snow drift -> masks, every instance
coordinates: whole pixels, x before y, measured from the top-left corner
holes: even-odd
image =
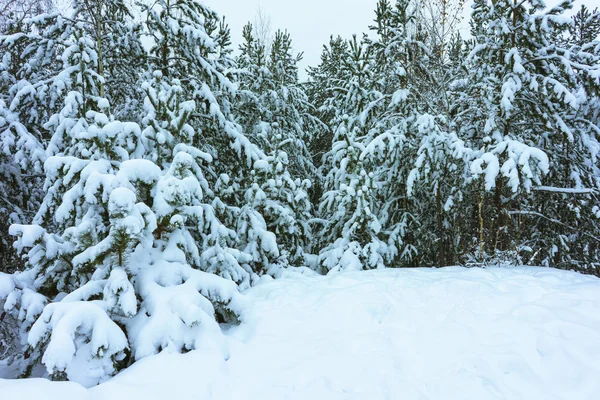
[[[600,279],[575,273],[540,268],[484,269],[452,268],[438,269],[408,269],[337,273],[323,277],[310,273],[288,272],[281,279],[261,283],[244,294],[250,306],[243,325],[226,330],[225,340],[206,341],[205,347],[182,355],[164,353],[146,358],[104,384],[88,390],[75,383],[51,382],[42,379],[0,380],[0,392],[5,399],[167,399],[369,399],[440,400],[463,399],[548,399],[593,400],[600,398]]]

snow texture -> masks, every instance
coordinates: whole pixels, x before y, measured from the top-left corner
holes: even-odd
[[[251,305],[242,324],[227,331],[225,353],[221,341],[205,340],[199,349],[185,354],[162,353],[142,360],[111,380],[88,390],[77,384],[36,379],[22,380],[0,380],[2,398],[27,400],[148,399],[364,399],[446,400],[546,399],[595,400],[600,392],[600,364],[600,280],[594,277],[556,270],[536,268],[487,269],[450,267],[441,269],[393,269],[340,273],[318,276],[306,269],[285,273],[276,282],[267,279],[244,294]]]

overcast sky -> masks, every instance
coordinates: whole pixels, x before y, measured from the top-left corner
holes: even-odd
[[[304,51],[304,59],[301,65],[302,70],[308,65],[316,65],[319,61],[322,45],[328,41],[331,34],[349,38],[352,34],[365,32],[374,18],[374,12],[377,0],[204,0],[204,2],[220,14],[226,17],[231,28],[234,45],[238,46],[242,28],[248,21],[253,20],[260,6],[271,18],[272,26],[274,30],[278,28],[287,29],[291,34],[297,51]],[[581,3],[585,3],[589,8],[600,7],[600,0],[577,0],[575,9],[579,8]],[[465,9],[465,15],[469,16],[470,4]],[[549,0],[547,4],[555,4],[556,1]],[[305,77],[303,70],[300,77]]]

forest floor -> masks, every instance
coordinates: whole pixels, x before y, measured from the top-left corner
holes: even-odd
[[[449,267],[440,269],[394,269],[316,276],[312,273],[286,272],[281,279],[261,283],[245,293],[251,306],[241,325],[228,329],[224,335],[206,341],[206,348],[183,354],[162,354],[142,360],[109,381],[90,389],[68,382],[52,382],[42,379],[0,380],[0,399],[31,399],[84,400],[88,399],[245,400],[359,400],[448,400],[457,399],[596,400],[600,398],[600,279],[575,273],[541,268],[467,268]]]

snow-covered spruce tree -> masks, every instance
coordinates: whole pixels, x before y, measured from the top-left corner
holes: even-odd
[[[261,43],[253,36],[252,25],[248,24],[243,30],[244,42],[240,48],[241,52],[238,63],[242,69],[240,79],[240,99],[238,121],[266,151],[271,151],[274,147],[270,144],[271,124],[276,124],[282,138],[279,142],[279,147],[287,152],[290,159],[290,172],[296,176],[304,178],[312,178],[316,173],[308,146],[315,132],[324,126],[314,115],[314,111],[303,88],[298,82],[297,73],[297,63],[301,58],[301,54],[293,55],[292,43],[289,33],[277,30],[270,45],[271,53],[266,57],[266,44]]]
[[[579,46],[590,45],[600,37],[600,13],[597,8],[591,11],[582,3],[580,10],[572,17],[573,21],[572,25],[568,29],[568,35],[566,39],[568,44]]]
[[[10,229],[18,237],[17,246],[23,250],[28,249],[26,270],[13,276],[15,290],[4,300],[4,308],[20,321],[23,349],[13,360],[25,375],[41,374],[35,367],[42,363],[52,378],[74,380],[87,385],[97,384],[134,361],[162,350],[185,351],[196,348],[202,340],[212,337],[218,339],[219,327],[215,318],[230,319],[238,313],[232,300],[238,295],[233,282],[196,269],[188,262],[189,255],[199,257],[195,241],[190,239],[188,226],[195,222],[200,229],[208,225],[222,237],[234,235],[233,231],[224,229],[211,212],[212,207],[203,205],[205,182],[198,164],[202,158],[210,161],[210,156],[186,144],[194,138],[194,130],[187,122],[194,107],[194,101],[179,101],[179,91],[168,82],[160,86],[160,72],[155,75],[157,81],[143,86],[148,93],[146,128],[143,133],[137,124],[120,122],[111,115],[109,102],[100,95],[103,78],[98,72],[97,43],[81,23],[64,33],[63,69],[56,78],[69,83],[63,108],[44,125],[53,134],[48,149],[49,157],[45,164],[46,196],[33,225],[15,225]],[[154,163],[156,146],[152,141],[162,134],[183,140],[170,142],[173,156],[163,169]],[[218,251],[214,245],[202,254],[208,267],[231,260],[226,251]],[[152,127],[159,127],[163,130],[152,136]],[[150,122],[163,117],[159,125]],[[231,253],[242,254],[233,248]]]
[[[30,221],[33,213],[39,203],[43,176],[39,167],[43,162],[42,144],[50,139],[50,132],[43,126],[53,114],[58,113],[70,88],[78,83],[72,81],[57,62],[65,48],[71,45],[74,29],[85,31],[95,43],[99,72],[105,79],[99,83],[101,94],[115,101],[119,92],[131,94],[140,69],[133,68],[143,59],[140,45],[135,34],[135,28],[129,25],[129,13],[122,0],[74,1],[72,5],[75,12],[67,16],[56,13],[43,13],[51,11],[51,2],[40,1],[35,4],[27,0],[20,0],[12,3],[13,20],[7,20],[4,26],[4,36],[0,40],[2,55],[0,69],[2,76],[3,100],[9,122],[5,125],[3,139],[5,154],[10,147],[11,155],[6,155],[3,164],[13,186],[20,185],[19,191],[23,197],[12,202],[15,207],[9,214],[13,217],[1,220],[24,223]],[[120,102],[134,104],[136,100],[125,102],[121,95]],[[124,76],[124,71],[130,72],[128,76]],[[128,70],[123,69],[124,64],[128,66]],[[103,68],[108,63],[110,68]]]
[[[319,213],[324,225],[320,239],[322,248],[319,259],[322,268],[326,270],[355,269],[366,269],[383,267],[385,262],[393,258],[397,249],[394,244],[386,242],[388,232],[383,232],[378,216],[377,194],[374,175],[370,165],[362,157],[370,128],[374,125],[382,94],[376,88],[373,72],[372,47],[364,40],[358,41],[356,37],[349,43],[350,55],[344,66],[347,78],[343,85],[336,90],[334,98],[337,116],[333,119],[337,125],[331,150],[326,154],[321,168],[325,172],[324,191],[319,208]]]
[[[4,34],[7,28],[16,21],[21,21],[26,18],[39,15],[49,11],[54,7],[53,0],[4,0],[0,6],[0,34]]]
[[[123,160],[133,142],[131,136],[139,135],[139,126],[112,121],[106,114],[109,108],[108,101],[98,95],[102,78],[97,72],[97,59],[94,43],[80,25],[74,25],[69,34],[64,36],[63,71],[59,76],[62,81],[73,82],[65,99],[63,108],[47,122],[46,128],[53,133],[48,149],[50,156],[45,164],[46,181],[44,187],[46,195],[32,225],[13,225],[10,233],[18,235],[17,248],[28,249],[26,270],[14,276],[16,290],[6,299],[5,308],[19,319],[23,336],[23,352],[14,359],[24,375],[29,375],[36,364],[42,362],[54,378],[68,377],[91,385],[104,379],[115,371],[117,362],[123,359],[127,344],[125,334],[110,318],[103,302],[91,301],[101,293],[114,268],[124,266],[125,253],[131,250],[130,240],[152,222],[143,217],[145,209],[134,208],[135,194],[128,189],[124,199],[112,194],[116,172],[115,163]],[[81,371],[78,363],[89,364],[89,373]]]
[[[371,28],[376,35],[370,41],[375,60],[375,79],[381,92],[381,100],[375,124],[370,128],[363,158],[376,166],[374,172],[380,183],[379,195],[382,203],[380,215],[380,221],[399,250],[396,265],[444,265],[448,263],[447,249],[449,241],[448,232],[451,222],[447,207],[452,203],[451,196],[455,189],[457,167],[452,161],[457,140],[456,135],[449,133],[449,115],[448,86],[452,76],[443,59],[444,52],[438,40],[437,49],[439,55],[434,55],[433,46],[428,39],[433,33],[424,30],[424,17],[419,15],[416,2],[400,0],[392,4],[385,0],[380,0],[377,6],[375,24]]]
[[[178,79],[188,99],[196,102],[196,108],[189,121],[190,125],[200,134],[195,136],[192,144],[213,156],[217,175],[208,177],[213,184],[222,172],[227,174],[231,185],[238,185],[254,161],[265,155],[244,134],[233,118],[233,100],[237,89],[232,80],[234,76],[234,61],[231,57],[229,29],[216,13],[200,2],[193,0],[156,0],[143,8],[147,14],[146,26],[147,34],[154,39],[148,58],[150,71],[159,70],[166,79]],[[234,202],[243,197],[243,192],[234,189]],[[240,157],[244,161],[240,169]]]
[[[349,117],[342,117],[340,125],[336,131],[335,141],[329,154],[331,171],[325,178],[326,191],[323,195],[319,210],[323,218],[327,220],[321,238],[322,243],[326,243],[319,256],[320,267],[325,271],[353,270],[383,268],[394,254],[395,249],[382,240],[381,225],[376,214],[376,193],[373,173],[368,171],[359,157],[364,149],[355,137],[360,130]]]
[[[299,265],[303,262],[303,254],[309,250],[311,239],[309,223],[311,207],[307,192],[310,187],[310,181],[302,178],[314,178],[316,174],[306,143],[312,135],[312,131],[321,123],[311,113],[311,107],[303,90],[297,82],[297,57],[292,56],[292,48],[289,34],[277,30],[268,59],[265,55],[266,46],[253,37],[252,27],[249,23],[244,29],[244,41],[239,61],[242,71],[240,109],[244,126],[252,134],[252,138],[264,148],[268,155],[266,161],[255,163],[253,184],[245,195],[263,215],[267,228],[277,235],[279,263]],[[249,209],[247,204],[243,209],[246,215]],[[242,226],[248,226],[246,221]]]
[[[241,232],[233,234],[238,226],[248,226],[242,223],[252,208],[252,196],[246,196],[248,189],[253,185],[252,170],[255,161],[266,159],[266,154],[244,134],[242,127],[234,119],[234,102],[237,91],[230,78],[234,75],[233,62],[229,55],[229,30],[218,18],[215,13],[198,2],[181,0],[168,2],[158,1],[148,11],[147,27],[155,42],[149,57],[151,68],[160,71],[166,80],[177,79],[185,96],[195,102],[196,108],[190,115],[187,123],[198,133],[190,136],[184,143],[210,155],[212,161],[204,168],[204,176],[212,190],[208,195],[218,222],[224,226],[218,229],[214,228],[209,240],[204,241],[200,253],[204,256],[211,254],[210,260],[205,260],[199,267],[211,272],[217,272],[247,286],[257,272],[263,273],[267,268],[257,263],[264,258],[251,256],[244,250],[257,247],[250,241],[257,237]],[[221,254],[227,247],[240,253],[225,260]],[[162,146],[167,152],[170,146]]]
[[[454,130],[453,102],[452,91],[462,75],[461,64],[452,58],[453,47],[460,46],[457,27],[463,7],[462,1],[445,0],[438,2],[431,2],[421,9],[415,1],[397,1],[394,9],[389,11],[386,23],[387,29],[379,29],[380,43],[388,44],[379,55],[385,60],[385,53],[390,52],[405,74],[395,81],[391,104],[383,120],[383,125],[390,125],[393,131],[404,132],[404,156],[411,160],[409,173],[406,177],[406,193],[409,197],[409,215],[417,217],[419,225],[410,234],[412,242],[420,251],[412,262],[421,265],[450,265],[456,263],[461,237],[459,229],[463,179],[465,170],[463,159],[467,151]],[[398,175],[403,175],[401,163],[397,162],[393,169],[399,169]],[[392,83],[396,74],[392,73]],[[401,150],[396,156],[403,154]]]
[[[331,145],[333,138],[333,120],[336,116],[336,109],[334,99],[334,94],[337,89],[343,86],[347,75],[347,69],[344,67],[350,56],[349,49],[349,43],[340,36],[334,37],[332,36],[328,44],[324,45],[321,56],[319,65],[315,67],[308,67],[309,80],[306,85],[309,101],[317,107],[317,116],[325,125],[313,139],[311,143],[311,149],[316,165],[320,165],[322,156],[330,150]]]
[[[27,0],[5,4],[7,8],[0,19],[0,104],[0,181],[0,271],[13,270],[21,265],[11,244],[13,240],[8,233],[8,227],[13,223],[24,223],[30,221],[37,209],[41,200],[41,187],[43,183],[42,168],[45,157],[43,146],[44,134],[42,126],[48,106],[40,101],[31,101],[35,94],[30,81],[35,82],[48,74],[48,63],[44,63],[44,54],[33,54],[30,50],[31,45],[30,36],[35,29],[27,18],[32,16],[33,8],[45,11],[47,4],[41,2],[35,7]]]
[[[158,221],[157,237],[169,237],[175,229],[178,233],[173,240],[180,240],[179,235],[185,239],[182,248],[188,263],[196,268],[221,275],[244,286],[248,286],[253,272],[248,264],[252,257],[235,249],[236,232],[221,223],[217,216],[217,210],[227,208],[214,193],[205,175],[215,173],[212,166],[213,157],[193,145],[197,133],[189,123],[196,106],[194,101],[182,99],[185,94],[179,80],[164,78],[160,69],[153,72],[153,82],[147,82],[142,86],[147,93],[146,104],[148,113],[144,120],[146,127],[143,133],[143,138],[147,144],[148,156],[159,165],[163,166],[165,172],[158,182],[154,208]]]
[[[74,8],[80,11],[73,17],[75,22],[84,24],[88,33],[96,43],[98,73],[105,78],[99,88],[99,95],[107,98],[114,108],[113,112],[118,119],[131,119],[139,115],[142,107],[141,100],[145,97],[138,84],[138,79],[144,68],[146,53],[143,48],[140,39],[141,25],[135,22],[134,13],[138,11],[131,8],[133,2],[126,0],[71,0]]]
[[[462,116],[459,136],[474,149],[469,169],[474,176],[471,186],[477,213],[472,220],[478,239],[477,253],[480,257],[495,252],[517,251],[525,262],[566,268],[593,269],[597,260],[598,237],[596,220],[598,128],[588,114],[590,103],[597,92],[599,71],[597,56],[584,47],[565,48],[558,42],[572,22],[564,16],[564,11],[571,7],[571,1],[566,1],[549,10],[542,2],[527,1],[516,3],[510,0],[491,2],[475,1],[472,18],[472,31],[476,44],[470,56],[468,81],[458,112]]]

